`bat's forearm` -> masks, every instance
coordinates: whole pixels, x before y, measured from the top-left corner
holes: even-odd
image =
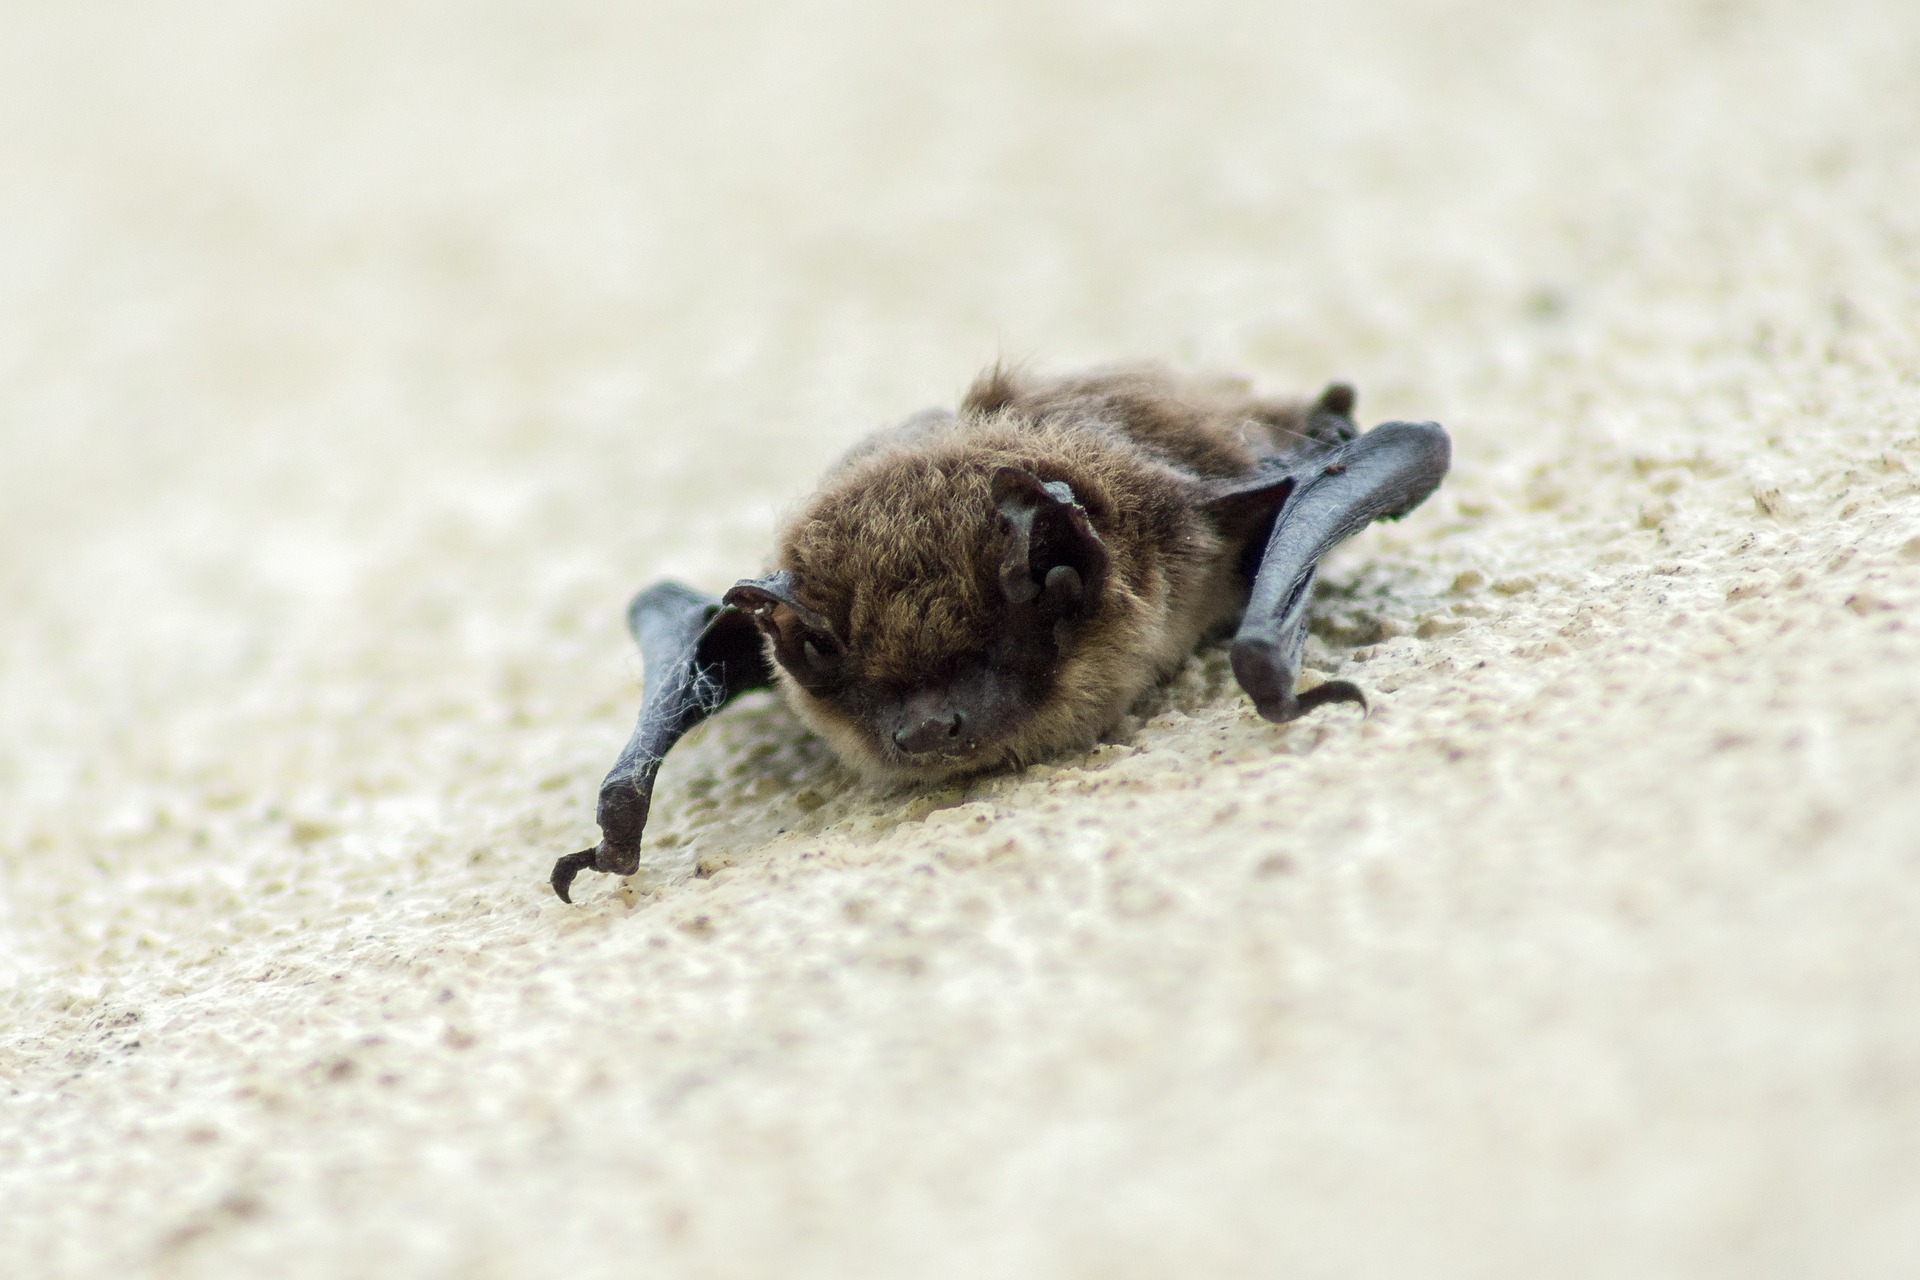
[[[756,629],[745,617],[722,606],[721,602],[676,583],[664,582],[638,594],[628,610],[629,627],[641,648],[645,667],[643,704],[634,732],[600,787],[597,816],[603,837],[596,847],[558,859],[551,875],[552,888],[563,901],[570,901],[571,882],[583,869],[628,876],[638,870],[639,853],[656,777],[667,752],[691,729],[741,692],[770,684],[771,678]]]
[[[1450,441],[1438,423],[1386,423],[1317,459],[1314,469],[1299,477],[1277,517],[1263,553],[1243,621],[1232,646],[1231,659],[1236,678],[1264,718],[1279,724],[1334,701],[1365,702],[1357,686],[1334,680],[1298,698],[1292,691],[1306,634],[1306,610],[1318,561],[1334,547],[1376,520],[1399,518],[1420,504],[1439,484],[1450,465]]]

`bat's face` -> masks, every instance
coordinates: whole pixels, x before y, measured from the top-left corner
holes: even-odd
[[[790,701],[850,764],[873,776],[903,780],[933,780],[1023,762],[1090,736],[1086,726],[1108,708],[1088,708],[1086,648],[1105,604],[1108,552],[1066,483],[1046,484],[1028,470],[988,462],[943,471],[935,467],[873,475],[822,496],[789,532],[780,573],[736,585],[725,602],[754,616],[767,639]]]

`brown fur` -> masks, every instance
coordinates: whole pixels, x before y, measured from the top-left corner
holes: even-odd
[[[954,414],[927,412],[856,447],[785,529],[777,558],[803,604],[827,618],[845,647],[845,681],[832,694],[811,693],[775,664],[781,688],[794,709],[850,763],[871,776],[909,781],[972,772],[1092,745],[1144,690],[1176,669],[1203,634],[1237,617],[1247,592],[1237,568],[1252,529],[1238,526],[1206,501],[1206,482],[1242,476],[1299,435],[1307,406],[1253,397],[1241,382],[1182,378],[1154,368],[1120,368],[1055,379],[1031,378],[997,366],[979,377]],[[1069,486],[1111,556],[1105,582],[1087,615],[1059,633],[1057,656],[1033,679],[1015,729],[967,759],[904,757],[875,728],[875,713],[1005,644],[1006,607],[996,576],[1008,540],[990,493],[994,472],[1009,465]]]

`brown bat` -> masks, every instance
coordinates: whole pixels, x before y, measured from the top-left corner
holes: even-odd
[[[1387,422],[1362,435],[1352,421],[1353,390],[1335,383],[1313,404],[1257,398],[1239,381],[1186,378],[1136,367],[1047,380],[995,368],[980,377],[955,411],[927,410],[862,442],[836,465],[781,535],[773,573],[738,583],[718,600],[669,581],[640,592],[627,615],[644,657],[643,705],[634,734],[599,790],[597,847],[558,859],[550,883],[564,902],[579,871],[634,874],[658,768],[673,743],[739,693],[772,685],[849,766],[876,780],[929,781],[1010,766],[1092,746],[1144,691],[1176,670],[1204,637],[1238,624],[1229,655],[1236,679],[1264,718],[1280,724],[1332,702],[1366,703],[1358,687],[1337,679],[1294,693],[1316,565],[1331,548],[1377,519],[1402,517],[1435,490],[1449,467],[1450,441],[1438,423]]]

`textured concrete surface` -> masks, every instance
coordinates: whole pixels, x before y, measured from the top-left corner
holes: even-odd
[[[15,2],[0,52],[0,1275],[35,1276],[1890,1276],[1920,1269],[1920,6],[1885,3],[1137,4],[98,3]],[[589,842],[595,785],[631,724],[639,666],[619,621],[630,590],[668,573],[712,589],[756,568],[778,514],[841,447],[880,421],[950,397],[1000,353],[1055,368],[1132,355],[1248,372],[1276,391],[1355,380],[1364,417],[1437,416],[1455,433],[1456,475],[1416,518],[1357,538],[1329,574],[1312,661],[1377,691],[1377,713],[1266,726],[1203,654],[1115,746],[960,790],[901,797],[862,790],[764,696],[703,728],[667,766],[647,872],[626,885],[591,876],[569,911],[541,883],[553,857]]]

